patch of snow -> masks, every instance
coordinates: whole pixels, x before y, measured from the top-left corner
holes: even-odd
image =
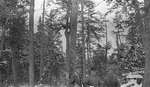
[[[127,75],[126,79],[127,78],[142,78],[144,77],[140,75],[136,75],[131,74]]]

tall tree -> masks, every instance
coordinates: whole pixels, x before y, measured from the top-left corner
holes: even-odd
[[[66,14],[67,12],[66,18],[67,16],[66,21],[66,27],[65,31],[66,43],[66,62],[67,72],[69,72],[71,67],[70,64],[70,59],[69,61],[70,55],[69,51],[70,47],[69,49],[70,45],[69,40],[70,34],[69,29],[70,31],[70,25],[69,27],[70,20],[69,22],[70,18],[70,1],[72,0],[68,0],[67,3],[67,10]],[[70,87],[70,81],[68,80],[70,80],[68,76],[67,79],[67,86]]]
[[[67,22],[66,26],[67,26],[65,31],[66,41],[66,53],[68,65],[69,79],[68,87],[72,87],[71,81],[73,78],[72,79],[73,71],[73,62],[72,62],[76,57],[75,53],[77,52],[75,52],[76,46],[76,39],[77,29],[77,25],[78,9],[78,0],[68,0],[67,7],[68,7],[67,12],[67,20],[66,24]]]
[[[150,46],[149,48],[150,44],[150,7],[149,9],[150,5],[150,1],[148,0],[144,0],[144,3],[146,9],[148,9],[144,11],[148,11],[144,13],[148,13],[145,15],[148,15],[144,18],[145,30],[143,36],[143,41],[145,53],[145,59],[146,57],[145,62],[144,79],[144,82],[143,87],[149,87],[150,85],[150,66],[149,68],[150,64]],[[149,8],[146,8],[147,7]]]
[[[29,50],[30,52],[29,57],[29,61],[28,59],[29,63],[29,85],[30,87],[34,87],[34,62],[33,49],[33,40],[34,26],[34,0],[31,0],[30,4],[30,8],[29,19],[29,28],[30,32],[29,33],[30,39]]]
[[[85,57],[85,28],[84,24],[85,26],[84,17],[84,0],[81,0],[81,11],[82,25],[82,55],[81,62],[82,70],[81,74],[82,78],[81,76],[82,80],[81,78],[81,83],[84,82],[86,73],[86,67],[85,69],[86,64],[85,66],[86,62]],[[82,83],[81,86],[82,87]]]
[[[43,62],[44,64],[43,60],[44,50],[43,44],[41,44],[41,51],[40,49],[41,53],[40,51],[41,58],[40,61],[41,59],[40,64],[40,80],[42,78],[44,65]],[[44,31],[44,26],[45,12],[45,0],[43,0],[43,7],[42,20],[42,28],[41,33],[45,32]],[[43,42],[43,41],[42,40],[42,42]]]

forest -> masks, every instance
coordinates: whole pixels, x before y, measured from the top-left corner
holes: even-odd
[[[0,87],[150,87],[150,0],[0,0]],[[37,10],[38,6],[41,10]],[[35,3],[39,2],[40,4]]]

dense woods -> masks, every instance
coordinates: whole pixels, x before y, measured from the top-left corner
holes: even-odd
[[[128,74],[134,73],[135,74],[141,76],[140,79],[142,78],[142,86],[137,87],[150,87],[150,47],[149,49],[150,41],[150,10],[150,1],[146,0],[142,1],[143,0],[41,0],[41,9],[42,9],[40,16],[37,16],[35,3],[39,0],[0,0],[0,87],[69,87],[87,87],[91,86],[98,87],[132,87],[130,86],[122,86],[126,82],[128,78]],[[138,81],[140,77],[133,77]],[[107,9],[103,8],[103,6],[107,6]],[[103,9],[107,11],[103,13]],[[53,5],[57,7],[53,8]]]

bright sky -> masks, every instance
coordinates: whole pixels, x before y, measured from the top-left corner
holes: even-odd
[[[37,23],[39,19],[40,14],[41,16],[42,10],[42,4],[43,0],[35,0],[35,19],[34,17],[35,21],[35,26],[37,26]]]

